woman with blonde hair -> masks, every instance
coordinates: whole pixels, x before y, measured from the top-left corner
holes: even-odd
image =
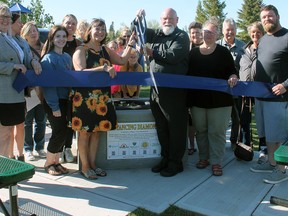
[[[83,42],[85,34],[86,31],[89,25],[89,23],[85,20],[80,20],[82,21],[78,22],[75,34],[77,39]]]
[[[36,159],[33,153],[34,147],[35,142],[35,149],[38,154],[39,158],[46,158],[46,153],[44,150],[45,139],[46,121],[46,117],[45,112],[41,103],[41,101],[43,98],[42,92],[40,87],[36,87],[29,89],[29,97],[25,97],[26,101],[27,113],[25,119],[24,125],[25,135],[24,145],[25,155],[25,160],[32,161]],[[28,42],[33,58],[40,61],[40,57],[43,45],[39,38],[39,32],[35,22],[33,21],[29,21],[22,27],[21,32],[21,37],[25,39]],[[33,123],[35,119],[34,128],[34,136],[33,133]]]
[[[18,93],[12,86],[12,85],[18,73],[26,73],[27,68],[34,69],[36,74],[40,74],[42,69],[40,64],[32,58],[27,48],[24,40],[22,42],[15,33],[12,35],[11,27],[12,21],[12,14],[7,5],[0,3],[0,45],[1,49],[0,56],[0,113],[0,155],[9,156],[11,147],[11,141],[13,140],[14,145],[14,126],[19,125],[23,125],[25,118],[25,111],[26,107],[25,104],[24,91]],[[22,25],[19,19],[20,15],[18,14],[13,16],[13,22],[18,22],[16,23],[20,29]],[[21,133],[21,143],[24,143],[24,126],[19,127],[19,136]],[[19,148],[18,160],[24,160],[23,149]]]
[[[131,52],[131,54],[128,60],[128,62],[120,67],[120,71],[129,72],[143,72],[143,70],[142,66],[138,63],[139,53],[136,49],[133,48]],[[121,93],[123,98],[139,98],[140,88],[140,86],[138,85],[121,85]]]

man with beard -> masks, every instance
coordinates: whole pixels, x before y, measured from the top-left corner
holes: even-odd
[[[158,94],[154,88],[151,88],[150,101],[151,110],[155,120],[158,138],[161,146],[161,153],[162,159],[159,164],[158,164],[152,168],[152,172],[158,173],[162,176],[167,177],[173,176],[183,171],[182,159],[185,152],[187,139],[187,120],[186,95],[186,89],[158,87]],[[146,42],[151,44],[151,48],[147,48],[147,53],[150,59],[150,70],[153,72],[172,74],[186,75],[188,70],[189,40],[187,33],[177,27],[178,19],[176,11],[169,7],[162,12],[161,19],[162,30],[146,29]],[[137,12],[137,16],[139,17],[145,16],[145,11],[142,9]]]
[[[258,106],[256,117],[257,129],[263,131],[266,137],[266,142],[268,153],[268,162],[261,164],[257,164],[251,168],[251,171],[256,172],[263,172],[272,173],[263,179],[264,182],[274,184],[279,183],[288,179],[286,172],[285,166],[277,164],[274,158],[274,153],[283,141],[287,140],[288,136],[288,127],[287,114],[288,96],[287,92],[288,84],[288,30],[280,25],[280,17],[276,8],[272,4],[262,7],[260,15],[261,21],[266,33],[261,39],[258,48],[258,59],[256,65],[256,72],[255,81],[258,81],[268,83],[275,83],[271,91],[277,96],[274,98],[259,98],[255,99],[255,106]]]

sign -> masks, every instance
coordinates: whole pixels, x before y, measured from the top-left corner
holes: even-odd
[[[157,136],[155,122],[136,122],[132,123],[119,123],[117,130],[107,131],[107,159],[122,159],[153,158],[161,156],[161,148]]]

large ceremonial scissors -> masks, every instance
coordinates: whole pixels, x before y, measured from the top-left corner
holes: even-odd
[[[153,83],[157,95],[159,94],[155,78],[153,73],[150,69],[150,63],[149,58],[147,54],[145,34],[146,33],[147,25],[146,20],[144,15],[140,15],[142,16],[137,16],[134,22],[134,24],[138,38],[138,44],[143,51],[144,57],[144,61],[146,65],[148,71],[149,71],[151,79]]]

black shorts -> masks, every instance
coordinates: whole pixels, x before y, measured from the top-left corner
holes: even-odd
[[[12,103],[6,104],[0,103],[0,124],[4,126],[12,126],[17,125],[25,121],[26,102],[21,102],[23,103]]]

